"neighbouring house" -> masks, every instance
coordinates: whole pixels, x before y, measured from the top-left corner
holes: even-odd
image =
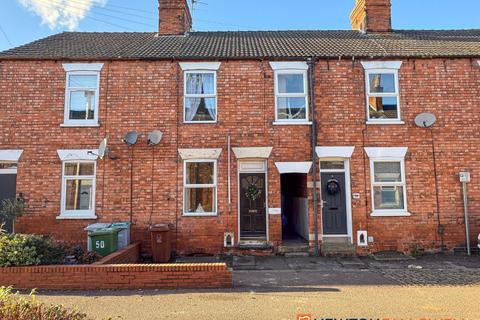
[[[186,0],[159,0],[159,32],[131,33],[104,33],[64,32],[0,53],[0,128],[0,198],[23,196],[28,213],[15,221],[15,231],[46,234],[74,243],[86,243],[85,226],[94,222],[133,221],[132,240],[142,242],[144,250],[149,252],[149,225],[168,222],[172,228],[174,250],[180,254],[207,253],[244,253],[267,254],[292,250],[314,250],[317,238],[321,253],[365,253],[386,250],[449,250],[466,245],[463,197],[459,173],[465,171],[472,173],[468,188],[471,243],[480,231],[480,30],[392,30],[390,0],[356,0],[351,16],[352,30],[312,31],[191,32],[192,20]],[[414,119],[424,112],[436,116],[436,123],[417,126]],[[148,135],[156,129],[163,134],[160,144],[148,143]],[[123,139],[130,130],[139,132],[136,144],[125,144]],[[99,159],[99,143],[107,138],[108,154]]]

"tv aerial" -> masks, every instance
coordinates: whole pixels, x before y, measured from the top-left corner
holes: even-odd
[[[124,143],[130,146],[132,146],[136,144],[138,139],[138,133],[135,131],[129,131],[125,136],[123,140]]]
[[[147,145],[152,146],[158,145],[161,141],[163,136],[163,133],[162,132],[158,130],[153,130],[155,131],[150,132],[148,136]]]
[[[435,116],[431,113],[422,113],[418,115],[417,115],[415,119],[415,125],[421,128],[428,128],[432,126],[436,123],[437,120]]]

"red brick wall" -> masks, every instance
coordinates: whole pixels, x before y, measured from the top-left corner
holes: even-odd
[[[1,61],[0,66],[0,100],[2,104],[0,146],[6,149],[24,149],[19,163],[17,192],[25,193],[28,214],[18,220],[17,231],[51,234],[57,238],[76,243],[86,243],[86,234],[82,228],[93,221],[75,220],[56,220],[60,210],[61,163],[56,153],[56,149],[95,148],[103,137],[109,136],[111,153],[119,157],[116,161],[105,159],[97,163],[96,210],[99,222],[129,220],[130,200],[129,150],[121,141],[126,131],[137,130],[140,134],[139,143],[133,147],[133,241],[140,241],[144,250],[149,250],[148,224],[162,222],[174,224],[173,241],[174,249],[181,253],[223,253],[223,232],[234,232],[238,241],[237,192],[237,163],[232,152],[231,182],[232,204],[228,206],[227,187],[227,136],[230,135],[232,147],[272,146],[273,150],[268,162],[268,207],[280,208],[280,176],[275,166],[276,161],[311,161],[310,126],[274,126],[273,72],[266,61],[223,61],[218,74],[218,124],[183,124],[183,75],[176,61],[105,61],[101,74],[99,128],[62,128],[64,101],[65,74],[60,61]],[[463,169],[472,172],[472,181],[469,185],[472,242],[480,231],[479,141],[480,69],[469,59],[404,59],[400,74],[401,110],[405,125],[365,125],[364,71],[359,61],[343,60],[321,60],[315,66],[315,99],[319,146],[356,146],[351,162],[352,193],[360,193],[360,199],[352,201],[354,238],[358,229],[367,230],[376,240],[367,250],[397,249],[406,251],[414,244],[429,249],[438,249],[442,243],[437,231],[436,195],[430,131],[415,127],[413,120],[420,112],[433,112],[439,119],[433,130],[436,153],[441,224],[445,226],[444,244],[449,248],[464,245],[463,205],[457,173]],[[371,217],[369,160],[363,151],[364,147],[401,146],[410,148],[405,161],[408,205],[412,217]],[[183,171],[177,148],[223,148],[218,163],[218,217],[182,217]],[[269,239],[275,246],[281,243],[281,216],[269,215]],[[164,134],[162,142],[154,148],[146,146],[146,133],[159,128]],[[309,227],[313,234],[313,218],[312,195],[309,188]],[[307,181],[313,181],[311,172]]]
[[[17,289],[71,290],[123,289],[169,289],[192,288],[229,288],[233,286],[232,274],[223,263],[213,263],[209,264],[190,264],[142,265],[92,265],[70,266],[52,266],[18,267],[0,268],[0,283],[5,286],[12,286]]]
[[[140,243],[136,243],[128,246],[103,258],[94,264],[98,265],[119,264],[134,264],[139,262],[140,254]]]

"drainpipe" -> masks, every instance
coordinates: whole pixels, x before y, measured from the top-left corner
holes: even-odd
[[[464,207],[465,227],[466,243],[467,249],[467,253],[470,257],[471,253],[470,242],[469,221],[468,202],[468,198],[467,183],[470,182],[470,173],[468,172],[461,172],[459,174],[461,184],[462,182],[463,199]]]
[[[308,67],[309,71],[309,95],[311,114],[312,123],[311,128],[311,143],[312,161],[313,181],[312,190],[314,214],[314,256],[319,256],[318,233],[318,210],[317,187],[317,163],[316,148],[317,142],[316,123],[314,103],[314,71],[315,63],[316,59],[312,57],[307,60]]]

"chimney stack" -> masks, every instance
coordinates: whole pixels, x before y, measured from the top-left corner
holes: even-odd
[[[191,30],[192,26],[192,19],[189,7],[186,0],[159,0],[159,31],[158,31],[160,35],[182,35]]]
[[[392,30],[391,21],[391,0],[356,0],[355,6],[351,13],[350,17],[352,29],[367,32],[388,32]]]

